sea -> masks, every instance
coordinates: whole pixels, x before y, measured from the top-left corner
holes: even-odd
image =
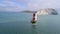
[[[60,34],[60,15],[39,15],[38,18],[37,22],[36,22],[34,26],[31,22],[32,18],[32,13],[26,13],[12,12],[0,12],[0,34]]]

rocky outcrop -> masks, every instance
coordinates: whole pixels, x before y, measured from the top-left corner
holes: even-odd
[[[58,15],[58,13],[55,9],[49,8],[45,9],[39,9],[41,10],[37,11],[37,14],[42,15]]]

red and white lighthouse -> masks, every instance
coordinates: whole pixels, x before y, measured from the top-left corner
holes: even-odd
[[[33,13],[32,23],[36,23],[37,21],[37,14],[35,13]]]

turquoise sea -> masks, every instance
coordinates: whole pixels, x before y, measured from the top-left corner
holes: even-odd
[[[0,34],[60,34],[60,15],[44,15],[38,16],[38,20],[36,24],[37,25],[32,25],[31,21],[32,17],[32,13],[20,13],[16,12],[18,13],[10,12],[0,12]]]

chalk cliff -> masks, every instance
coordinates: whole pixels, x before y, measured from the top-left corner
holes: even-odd
[[[40,15],[58,15],[58,13],[55,9],[49,8],[45,9],[41,9],[37,11],[37,14]]]

